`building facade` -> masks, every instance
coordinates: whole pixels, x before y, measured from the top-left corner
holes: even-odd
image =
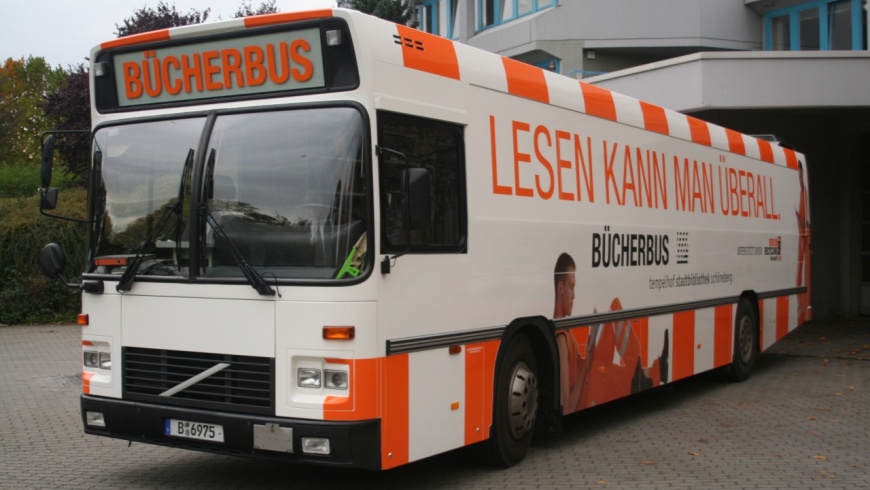
[[[812,300],[815,318],[870,315],[870,83],[867,0],[514,0],[416,0],[418,28],[606,88],[749,134],[774,134],[807,155],[813,236]]]

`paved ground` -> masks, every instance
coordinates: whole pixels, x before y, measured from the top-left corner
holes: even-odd
[[[732,489],[741,488],[784,489],[807,488],[870,489],[870,318],[859,321],[815,322],[805,325],[761,357],[755,375],[745,383],[729,384],[713,376],[702,376],[566,418],[564,434],[536,441],[527,460],[512,469],[496,470],[477,466],[466,451],[457,451],[382,473],[347,471],[287,465],[184,451],[83,435],[81,430],[78,403],[80,346],[77,326],[0,327],[0,488],[5,489],[298,488],[390,488],[472,489],[590,488],[595,489],[651,488]]]

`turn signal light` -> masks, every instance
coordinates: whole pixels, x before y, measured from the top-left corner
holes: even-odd
[[[88,326],[89,324],[89,315],[85,313],[82,313],[77,315],[77,325],[82,326]]]
[[[353,340],[355,337],[355,326],[325,326],[322,331],[323,339],[328,340]]]

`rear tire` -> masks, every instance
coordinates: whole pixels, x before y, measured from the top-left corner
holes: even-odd
[[[495,380],[492,427],[489,440],[484,442],[481,448],[486,462],[492,465],[502,467],[510,467],[522,461],[528,452],[536,425],[539,393],[536,358],[528,338],[521,334],[513,339],[507,347],[498,373]]]
[[[748,299],[742,298],[738,304],[734,332],[734,348],[732,362],[727,371],[727,375],[730,380],[739,382],[748,379],[752,371],[759,352],[758,335],[758,326],[754,307]]]

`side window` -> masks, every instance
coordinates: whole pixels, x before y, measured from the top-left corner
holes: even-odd
[[[381,197],[381,217],[382,253],[396,253],[404,251],[442,253],[456,252],[464,254],[466,245],[466,223],[463,130],[462,126],[409,116],[380,112],[378,116],[378,145],[393,151],[383,152],[379,159],[379,166]],[[431,220],[425,229],[409,231],[405,226],[405,206],[402,200],[403,172],[406,168],[405,160],[392,152],[398,152],[407,156],[407,167],[426,169],[429,175]]]

